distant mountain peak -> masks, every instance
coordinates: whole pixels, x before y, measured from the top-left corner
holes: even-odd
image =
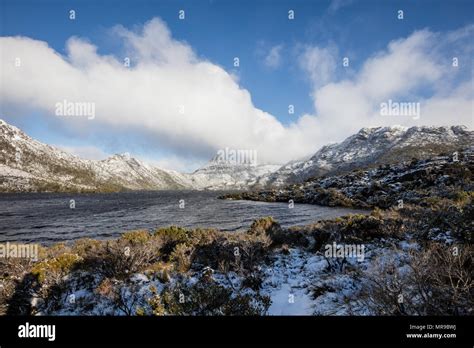
[[[162,169],[137,159],[127,152],[115,154],[103,160],[86,160],[35,140],[29,137],[19,129],[1,120],[0,125],[0,191],[23,191],[114,190],[123,189],[140,190],[177,189],[244,189],[255,182],[258,177],[276,170],[279,166],[264,166],[232,165],[232,155],[229,151],[223,153],[219,153],[204,167],[192,174],[183,174],[170,170]],[[226,159],[226,155],[230,155],[230,162],[226,164],[222,159]]]
[[[250,165],[251,161],[242,161],[242,154],[251,157],[252,153],[234,153],[227,149],[213,157],[209,163],[191,174],[184,174],[159,168],[136,159],[126,152],[114,155],[99,161],[83,159],[33,139],[16,127],[0,119],[0,191],[35,191],[90,190],[145,189],[149,190],[182,188],[191,189],[246,189],[252,186],[276,186],[303,181],[307,178],[330,174],[387,163],[391,163],[434,155],[444,152],[452,152],[462,148],[471,147],[474,142],[473,132],[464,126],[446,126],[438,127],[418,126],[409,128],[400,126],[363,128],[340,143],[325,145],[312,156],[302,160],[290,162],[283,166],[258,164]]]
[[[114,160],[129,161],[132,159],[134,159],[129,152],[123,152],[125,153],[115,154],[107,158],[106,160]]]

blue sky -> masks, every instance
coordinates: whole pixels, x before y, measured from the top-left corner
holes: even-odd
[[[254,106],[274,116],[283,126],[288,127],[302,115],[315,113],[315,82],[301,66],[301,53],[309,47],[331,47],[336,60],[350,57],[350,68],[345,69],[338,65],[332,72],[332,81],[350,79],[360,71],[368,59],[385,50],[390,41],[408,37],[418,30],[427,29],[431,32],[440,33],[454,31],[473,23],[474,2],[461,0],[445,1],[412,0],[402,1],[353,1],[349,0],[327,1],[262,1],[189,0],[185,1],[135,1],[111,0],[51,1],[1,0],[1,36],[24,36],[45,42],[59,54],[67,56],[66,43],[70,37],[75,36],[86,40],[95,46],[99,55],[124,56],[124,47],[111,37],[110,29],[118,24],[130,30],[137,30],[153,17],[159,17],[166,24],[174,40],[187,42],[200,60],[212,62],[237,78],[239,87],[249,92]],[[31,135],[44,142],[68,146],[87,146],[94,146],[107,153],[130,150],[154,159],[176,154],[173,146],[160,146],[151,154],[137,148],[128,149],[121,142],[103,141],[103,132],[98,129],[78,133],[49,120],[48,112],[34,107],[18,111],[8,99],[1,111],[6,120],[21,127]],[[276,46],[278,54],[272,65],[268,63],[268,54]],[[128,128],[117,131],[114,136],[126,136],[132,134]],[[208,147],[190,158],[204,159]],[[73,21],[69,20],[67,12],[74,8],[77,18]],[[178,20],[179,9],[185,10],[186,20]],[[233,67],[233,57],[240,57],[240,68]],[[289,21],[287,16],[290,9],[295,11],[295,20]],[[404,10],[404,20],[397,20],[398,9]],[[294,104],[295,114],[288,114],[288,104]],[[21,113],[22,117],[5,113],[13,111]],[[142,138],[142,131],[137,131],[136,138]]]

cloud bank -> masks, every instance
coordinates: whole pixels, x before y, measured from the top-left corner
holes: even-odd
[[[313,84],[316,86],[313,93],[314,105],[320,123],[329,137],[338,138],[338,134],[347,134],[355,131],[362,126],[373,126],[399,124],[408,126],[415,125],[447,125],[460,124],[473,128],[473,110],[474,92],[472,88],[472,72],[469,58],[474,51],[470,38],[474,33],[474,26],[470,26],[447,34],[433,33],[427,30],[417,31],[407,38],[390,42],[387,49],[376,54],[366,61],[353,78],[327,83],[320,87],[320,78],[325,76],[329,68],[322,69],[322,73],[312,76]],[[393,117],[381,116],[380,105],[390,99],[402,103],[419,103],[421,111],[420,119],[403,116]],[[342,58],[331,57],[326,49],[326,54],[315,55],[322,61],[327,60],[331,62],[337,59],[342,63]],[[317,69],[309,67],[309,74]],[[459,64],[453,65],[455,58]],[[323,62],[319,66],[326,66]]]
[[[55,104],[64,100],[95,103],[95,118],[87,125],[115,129],[141,131],[159,140],[159,144],[172,154],[172,163],[185,152],[187,158],[210,158],[217,150],[226,148],[258,150],[259,162],[281,163],[309,155],[329,141],[337,141],[365,126],[400,124],[408,125],[417,124],[431,125],[464,124],[472,127],[472,112],[473,94],[470,75],[462,74],[466,69],[470,72],[468,57],[474,53],[469,38],[473,36],[473,26],[443,34],[422,30],[402,39],[390,42],[386,50],[375,53],[351,78],[335,80],[336,71],[342,69],[342,57],[337,57],[337,49],[308,45],[297,61],[313,82],[314,114],[301,115],[294,123],[285,126],[277,118],[253,105],[249,91],[241,87],[233,75],[214,63],[199,58],[194,50],[186,43],[175,40],[164,22],[155,17],[136,32],[120,26],[113,29],[113,36],[122,42],[127,56],[121,57],[98,54],[96,46],[82,38],[71,37],[66,44],[66,55],[61,55],[44,42],[24,37],[1,37],[0,44],[2,52],[0,98],[2,105],[23,105],[46,112],[55,118]],[[381,117],[380,104],[390,98],[402,101],[416,101],[421,103],[421,119]],[[446,48],[458,47],[459,67],[452,67],[450,53],[446,54]],[[124,58],[129,58],[130,67],[125,66]]]

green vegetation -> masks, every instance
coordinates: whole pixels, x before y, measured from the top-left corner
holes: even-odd
[[[76,254],[65,253],[54,258],[45,260],[35,264],[31,270],[31,274],[37,277],[38,281],[41,283],[57,281],[60,278],[72,271],[74,267],[78,265],[82,260],[80,256]]]
[[[63,243],[41,248],[38,261],[11,259],[0,260],[1,287],[0,308],[4,313],[31,314],[37,310],[28,305],[32,290],[41,300],[41,310],[48,312],[61,307],[65,297],[79,283],[97,296],[97,301],[108,301],[115,310],[128,315],[153,315],[186,314],[213,315],[264,314],[270,305],[269,298],[259,293],[263,279],[260,267],[271,262],[272,255],[295,247],[316,254],[324,252],[324,246],[335,241],[347,243],[392,243],[410,239],[417,241],[421,248],[418,252],[438,257],[437,267],[462,274],[463,292],[459,294],[448,288],[449,278],[443,278],[433,269],[421,278],[405,278],[405,282],[415,289],[422,280],[428,282],[433,292],[452,304],[449,308],[437,306],[425,312],[430,314],[459,312],[459,304],[466,304],[466,291],[472,291],[472,281],[465,274],[472,274],[472,242],[472,217],[474,212],[471,193],[456,192],[451,198],[427,199],[423,205],[406,205],[402,208],[376,209],[369,215],[356,214],[284,230],[271,216],[254,221],[248,231],[228,233],[210,229],[186,229],[175,226],[157,229],[154,233],[143,230],[126,232],[119,239],[103,241],[83,239],[68,245]],[[358,301],[379,300],[371,304],[374,312],[389,314],[414,313],[395,307],[387,307],[391,298],[382,296],[383,277],[388,273],[382,269],[373,280],[368,279]],[[447,234],[466,254],[461,264],[441,252],[435,241]],[[243,278],[240,289],[231,289],[215,282],[212,276],[213,269],[223,275],[233,273]],[[152,281],[161,284],[161,288],[148,291],[131,290],[135,285],[129,278],[135,274],[142,274]],[[431,268],[427,265],[417,264],[418,256],[414,256],[409,266],[418,270]],[[189,282],[188,275],[200,274],[197,282]],[[331,265],[332,271],[341,270],[343,265]],[[255,291],[251,298],[244,289]],[[315,288],[316,293],[327,290]],[[184,302],[180,301],[180,296],[188,299]]]
[[[367,185],[356,186],[354,182],[368,176],[366,172],[330,179],[325,183],[329,188],[322,188],[310,181],[303,185],[293,185],[284,190],[243,193],[231,196],[259,200],[286,201],[293,197],[313,203],[329,205],[374,207],[370,215],[355,214],[302,226],[283,228],[271,217],[264,217],[253,222],[248,231],[225,232],[214,229],[187,229],[177,226],[164,227],[152,232],[141,230],[125,232],[118,239],[104,241],[83,239],[70,244],[62,243],[40,248],[38,261],[6,258],[0,260],[0,314],[48,314],[64,308],[68,296],[78,289],[86,290],[94,296],[93,301],[76,302],[82,314],[97,314],[96,303],[107,304],[113,310],[104,314],[149,315],[261,315],[268,311],[270,299],[261,292],[264,281],[261,268],[271,267],[275,255],[288,254],[290,249],[299,249],[310,255],[322,255],[326,245],[332,243],[369,244],[382,250],[396,250],[395,246],[409,241],[417,246],[404,252],[408,272],[400,273],[393,269],[394,262],[387,262],[381,254],[370,261],[371,272],[364,273],[344,261],[328,260],[328,273],[341,272],[361,281],[361,289],[354,301],[378,314],[429,315],[452,315],[473,313],[472,280],[474,196],[471,172],[473,162],[442,162],[435,165],[425,162],[420,169],[420,160],[405,165],[401,175],[392,166],[384,166],[373,173],[377,177],[394,179],[385,183],[374,179]],[[315,284],[313,291],[315,297],[333,290],[330,284]],[[401,307],[396,300],[400,294],[409,297]],[[235,285],[230,277],[242,279]],[[38,304],[31,305],[33,295]],[[214,275],[215,271],[220,276],[220,283]],[[227,281],[228,287],[222,284],[223,277]],[[152,285],[143,287],[141,281]],[[455,246],[458,253],[452,251]]]

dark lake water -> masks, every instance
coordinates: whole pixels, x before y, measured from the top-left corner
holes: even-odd
[[[67,241],[86,237],[102,239],[116,237],[126,231],[137,229],[146,229],[153,230],[159,227],[174,225],[186,227],[212,227],[227,231],[234,231],[248,228],[254,219],[266,216],[272,216],[283,226],[300,225],[361,211],[351,209],[322,207],[314,205],[297,204],[290,210],[287,203],[272,203],[241,201],[231,201],[216,199],[223,192],[175,191],[151,191],[149,192],[135,192],[100,194],[54,194],[42,193],[0,194],[0,242],[34,242],[46,244],[62,241]],[[70,209],[70,199],[75,200],[75,209]],[[184,199],[184,208],[180,208],[179,201]]]

